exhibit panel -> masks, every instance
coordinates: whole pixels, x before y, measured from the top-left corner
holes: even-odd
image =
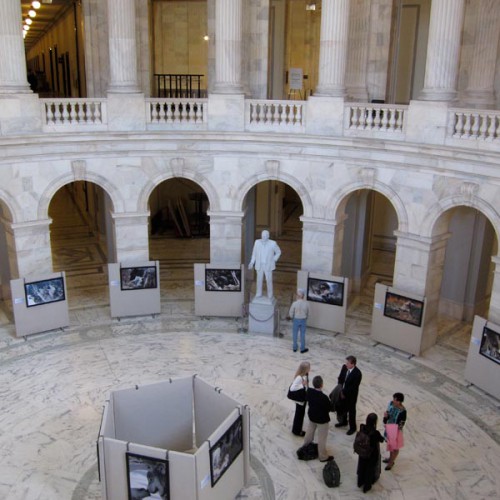
[[[372,316],[371,338],[379,342],[414,355],[419,355],[421,351],[423,330],[424,326],[425,301],[424,297],[377,283],[375,287],[375,292]]]
[[[220,389],[215,388],[194,376],[165,381],[154,384],[112,392],[105,404],[98,441],[98,459],[103,498],[109,500],[144,498],[156,498],[178,500],[232,500],[244,486],[249,476],[249,410],[228,396],[222,395]],[[196,434],[199,430],[193,423],[193,412],[195,421],[203,422],[203,415],[208,415],[211,419],[220,418],[210,434],[206,436],[199,447],[193,446],[193,438],[197,442]],[[172,441],[172,435],[178,432],[183,434],[184,449],[174,450],[168,447],[149,446],[143,442],[148,440],[155,442],[166,436]],[[177,408],[165,416],[165,405]],[[196,392],[200,397],[200,401],[196,402]],[[133,441],[132,436],[142,443]]]
[[[243,313],[245,286],[244,266],[223,268],[219,265],[205,264],[194,264],[195,315],[202,316],[241,317]]]
[[[500,326],[490,322],[480,316],[475,316],[472,331],[464,375],[466,380],[500,400]]]
[[[108,264],[108,271],[111,317],[116,318],[131,316],[135,316],[157,314],[161,313],[159,273],[159,261],[144,261],[146,262],[123,263],[112,263]]]
[[[27,277],[10,281],[16,333],[17,337],[38,333],[65,327],[69,325],[69,318],[65,272],[60,272],[34,277]]]
[[[331,331],[344,333],[347,307],[348,285],[348,278],[321,274],[311,273],[302,270],[297,272],[297,288],[305,290],[305,296],[309,306],[308,326]]]

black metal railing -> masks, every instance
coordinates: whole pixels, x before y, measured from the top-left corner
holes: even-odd
[[[155,74],[156,86],[156,96],[159,97],[182,98],[197,98],[206,97],[206,90],[202,88],[202,79],[204,75],[186,74]]]

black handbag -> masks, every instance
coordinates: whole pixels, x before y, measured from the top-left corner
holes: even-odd
[[[287,395],[288,399],[292,400],[296,402],[305,402],[306,400],[306,389],[304,388],[300,389],[296,391],[291,391],[289,387],[288,393]]]

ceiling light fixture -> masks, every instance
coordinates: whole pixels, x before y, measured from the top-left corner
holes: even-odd
[[[306,4],[306,11],[315,11],[316,9],[316,4],[313,2]]]
[[[30,27],[28,25],[24,25],[23,28],[23,29],[25,32],[29,31]]]
[[[34,21],[30,18],[26,18],[25,22],[27,25],[31,25],[33,22]]]
[[[39,9],[41,7],[41,3],[38,1],[33,1],[32,3],[32,7],[35,9]]]
[[[28,11],[28,15],[32,18],[36,17],[36,11],[32,9]]]

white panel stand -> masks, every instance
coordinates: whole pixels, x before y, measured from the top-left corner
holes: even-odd
[[[371,335],[372,339],[381,343],[414,355],[420,355],[423,335],[425,312],[425,298],[421,296],[400,290],[378,283],[375,285],[375,294],[372,317]],[[422,322],[420,326],[414,325],[385,316],[384,312],[385,298],[388,291],[414,300],[423,301],[424,305],[422,312]]]
[[[131,316],[152,315],[161,313],[159,261],[148,261],[146,262],[122,263],[112,263],[108,264],[109,285],[111,317],[118,318]],[[156,288],[149,288],[130,290],[121,290],[121,282],[120,269],[134,267],[149,267],[151,266],[156,267],[156,272],[157,284]]]
[[[235,317],[241,317],[243,313],[243,309],[245,288],[245,275],[243,264],[235,268],[241,270],[240,291],[213,291],[207,290],[205,279],[205,273],[207,269],[221,269],[221,265],[203,264],[194,264],[194,279],[195,301],[195,315],[200,316]]]
[[[348,288],[348,278],[342,277],[316,274],[305,271],[298,271],[297,276],[297,288],[303,289],[306,293],[307,298],[308,282],[308,278],[323,280],[327,281],[340,282],[344,284],[343,297],[343,302],[341,306],[317,302],[308,300],[309,310],[309,316],[307,321],[307,325],[314,328],[344,333],[345,331],[345,326],[347,306]]]
[[[249,305],[249,332],[258,333],[262,333],[274,335],[278,333],[279,325],[279,310],[276,298],[258,297],[260,298],[254,298]]]
[[[60,272],[46,275],[21,279],[11,280],[11,291],[16,333],[17,337],[63,328],[69,325],[69,318],[65,272]],[[64,286],[64,300],[46,303],[28,307],[26,302],[25,283],[54,279],[62,277]]]
[[[492,323],[481,317],[476,316],[474,320],[464,376],[466,380],[500,400],[500,365],[493,360],[485,356],[480,354],[480,350],[484,326],[496,332],[500,333],[500,326]]]

